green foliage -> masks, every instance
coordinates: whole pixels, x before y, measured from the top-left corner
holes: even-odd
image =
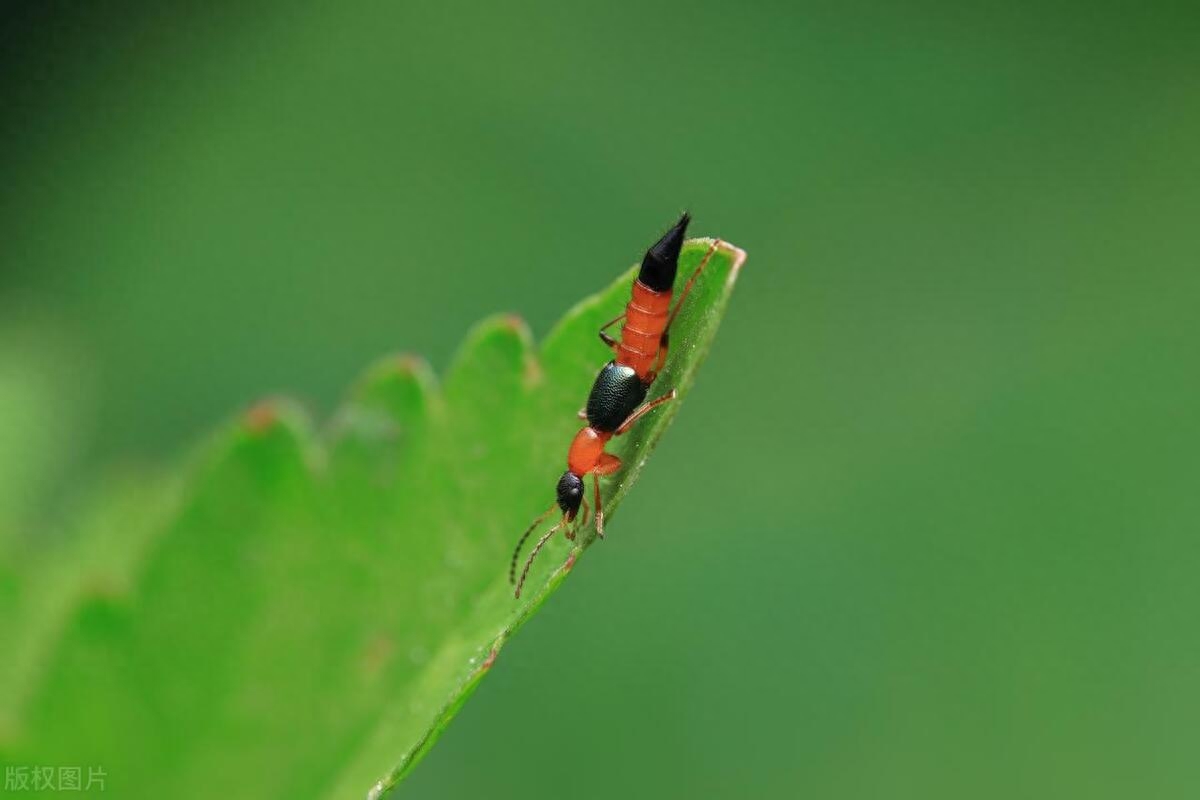
[[[571,309],[535,354],[525,324],[512,316],[487,320],[470,333],[440,390],[424,363],[407,357],[385,359],[366,372],[325,433],[316,435],[295,405],[283,400],[262,402],[199,448],[179,482],[155,483],[129,476],[101,493],[71,544],[13,573],[9,620],[0,625],[0,646],[24,654],[0,698],[8,723],[0,748],[16,763],[104,764],[110,788],[124,796],[144,796],[169,785],[172,797],[347,797],[393,787],[424,754],[488,670],[507,639],[556,590],[595,536],[588,530],[573,545],[559,536],[546,547],[519,602],[513,599],[506,572],[511,546],[532,517],[548,506],[587,388],[606,355],[594,332],[626,302],[632,273],[625,273],[606,290]],[[720,321],[743,255],[724,246],[717,251],[673,328],[671,357],[656,387],[687,391]],[[679,400],[653,412],[611,448],[627,465],[604,483],[609,520],[680,404]],[[704,240],[689,242],[681,261],[681,283],[708,248]]]

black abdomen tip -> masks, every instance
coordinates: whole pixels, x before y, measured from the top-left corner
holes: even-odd
[[[656,291],[667,291],[673,287],[676,275],[679,256],[690,217],[685,211],[680,218],[647,252],[643,259],[638,279],[643,284]]]

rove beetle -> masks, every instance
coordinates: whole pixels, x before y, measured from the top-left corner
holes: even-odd
[[[578,413],[588,424],[576,434],[568,450],[567,469],[556,483],[557,502],[533,522],[517,542],[508,573],[518,599],[531,566],[544,544],[560,529],[571,540],[580,526],[586,525],[589,513],[583,478],[593,475],[596,534],[604,538],[599,477],[613,473],[622,466],[619,458],[604,451],[608,441],[627,432],[641,416],[676,397],[675,389],[649,402],[644,402],[649,389],[666,361],[670,327],[698,276],[722,242],[714,241],[685,285],[673,310],[671,304],[680,253],[690,216],[686,213],[645,253],[625,311],[602,326],[598,336],[614,353],[615,358],[601,369],[588,396],[586,407]],[[536,542],[517,581],[516,568],[520,550],[534,529],[557,508],[563,517]],[[619,340],[606,333],[607,329],[624,319]],[[584,511],[578,526],[572,528],[582,504]]]

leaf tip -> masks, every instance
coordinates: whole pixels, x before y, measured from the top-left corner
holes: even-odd
[[[321,469],[324,465],[325,453],[318,443],[314,442],[311,420],[305,408],[295,400],[284,396],[274,396],[263,399],[249,407],[225,429],[226,433],[214,439],[207,456],[210,466],[219,465],[229,458],[260,457],[266,453],[292,458],[292,453],[308,469]]]
[[[265,396],[253,404],[243,412],[240,422],[244,430],[253,435],[263,435],[280,426],[298,429],[307,428],[307,415],[301,404],[291,398],[279,395]]]
[[[277,398],[265,398],[252,405],[243,415],[242,423],[247,432],[253,435],[263,435],[279,421],[279,402]]]
[[[377,360],[367,368],[354,385],[351,395],[358,397],[371,392],[373,388],[381,384],[389,384],[398,380],[415,383],[427,389],[433,386],[436,380],[432,369],[426,360],[418,355],[406,352],[389,354]]]
[[[384,362],[395,373],[405,376],[414,376],[423,375],[430,371],[429,365],[423,358],[416,354],[404,352],[394,355]]]
[[[529,326],[520,316],[509,313],[490,316],[473,326],[459,350],[447,374],[445,383],[453,395],[453,389],[465,376],[490,374],[494,377],[505,374],[519,376],[523,389],[529,389],[541,380],[542,369],[535,354],[534,342]]]
[[[533,354],[535,347],[531,330],[527,322],[518,314],[509,313],[501,316],[499,320],[499,325],[516,335],[520,341],[524,352],[524,379],[527,387],[531,387],[540,382],[543,376],[541,365]]]
[[[513,313],[508,313],[500,316],[498,320],[499,325],[504,326],[517,333],[523,338],[527,336],[531,337],[529,333],[529,327],[526,321],[520,315]]]
[[[408,422],[437,408],[439,393],[437,378],[426,360],[412,353],[399,353],[383,357],[369,366],[353,386],[344,408],[357,407],[387,412],[398,419],[402,418]]]
[[[293,441],[299,450],[309,450],[310,420],[304,408],[293,399],[282,396],[270,396],[259,401],[248,408],[234,426],[236,432],[245,437],[243,441],[247,443],[256,441],[273,440],[279,437]],[[317,454],[309,453],[311,457]]]
[[[729,258],[730,262],[730,281],[734,280],[747,259],[746,251],[724,239],[709,237],[700,237],[695,239],[688,240],[687,245],[695,245],[705,249],[715,245],[717,250]]]
[[[747,255],[746,251],[724,240],[720,240],[720,244],[719,249],[723,249],[727,251],[731,260],[731,279],[735,277],[742,267],[747,259]]]

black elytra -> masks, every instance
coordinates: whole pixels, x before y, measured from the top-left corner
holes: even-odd
[[[599,432],[613,433],[646,398],[647,389],[633,368],[610,361],[599,373],[588,397],[586,408],[588,425]]]
[[[644,285],[655,291],[667,291],[672,289],[675,281],[678,262],[690,217],[685,211],[678,221],[645,254],[639,272],[638,280]]]

